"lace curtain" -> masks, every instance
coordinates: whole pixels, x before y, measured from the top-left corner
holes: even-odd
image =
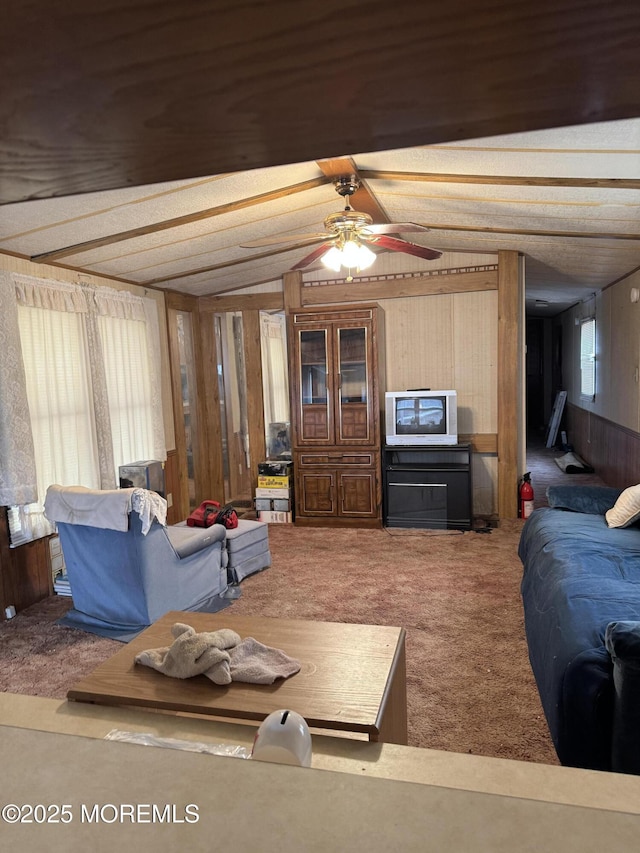
[[[8,501],[13,545],[50,533],[53,529],[44,516],[43,504],[48,484],[55,483],[105,489],[116,487],[116,469],[122,464],[144,458],[166,459],[161,406],[159,368],[159,335],[155,302],[116,289],[86,287],[12,274],[22,357],[25,392],[29,405],[37,481],[37,500]]]
[[[26,391],[26,383],[21,350],[17,314],[17,305],[13,281],[8,273],[0,272],[0,505],[26,504],[36,500],[37,490],[34,450]]]

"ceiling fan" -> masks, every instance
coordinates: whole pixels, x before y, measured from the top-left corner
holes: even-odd
[[[415,223],[397,223],[375,224],[369,214],[354,210],[349,203],[349,198],[360,188],[360,180],[354,175],[338,177],[333,183],[338,194],[345,199],[345,207],[343,211],[329,215],[324,221],[325,233],[295,234],[268,238],[245,244],[245,249],[290,241],[302,246],[320,242],[319,246],[295,264],[291,269],[300,270],[320,259],[324,265],[337,272],[343,267],[347,270],[347,282],[352,280],[351,270],[361,271],[372,264],[376,256],[369,246],[388,251],[400,252],[431,260],[439,258],[442,252],[408,242],[393,235],[401,233],[424,232],[430,229]]]

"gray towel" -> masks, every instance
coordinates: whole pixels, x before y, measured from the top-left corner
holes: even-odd
[[[230,673],[233,681],[263,684],[271,684],[279,678],[286,678],[297,673],[301,667],[300,662],[287,655],[281,650],[264,645],[252,637],[248,637],[230,651]]]
[[[136,663],[149,666],[166,675],[182,679],[202,674],[218,685],[228,684],[234,681],[262,684],[272,684],[277,678],[286,678],[298,672],[301,667],[300,663],[280,650],[266,646],[251,637],[241,640],[236,632],[224,628],[217,631],[196,633],[192,627],[182,623],[177,623],[171,628],[175,640],[170,647],[148,650],[138,653],[135,658]]]
[[[230,655],[227,650],[239,644],[241,639],[236,632],[225,628],[214,632],[196,633],[192,627],[182,623],[175,623],[171,630],[175,638],[173,644],[169,647],[148,650],[138,653],[135,658],[136,663],[149,666],[171,677],[185,679],[202,673],[219,684],[230,683],[231,679],[229,668]]]

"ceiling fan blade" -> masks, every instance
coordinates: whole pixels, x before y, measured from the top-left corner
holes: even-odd
[[[441,257],[442,252],[430,248],[424,247],[396,238],[383,235],[377,236],[367,237],[366,240],[374,245],[387,250],[401,252],[423,258],[429,260],[433,260]]]
[[[251,241],[240,245],[241,248],[254,248],[288,242],[297,243],[304,243],[327,239],[327,233],[317,233],[298,234],[292,233],[288,234],[263,238],[255,241]]]
[[[368,233],[376,234],[387,234],[425,232],[431,230],[427,227],[415,223],[405,222],[403,223],[397,223],[375,224],[366,227],[362,232],[365,237]]]
[[[292,270],[296,270],[304,268],[320,258],[328,251],[329,246],[325,240],[324,244],[316,248],[310,253],[292,267]]]

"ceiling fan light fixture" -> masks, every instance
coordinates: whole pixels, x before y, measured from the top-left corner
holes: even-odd
[[[358,261],[357,265],[358,269],[363,270],[369,268],[373,263],[376,258],[376,254],[363,244],[358,244]]]
[[[336,272],[339,272],[341,268],[363,270],[371,266],[376,258],[375,253],[370,250],[356,239],[350,237],[339,246],[334,245],[322,256],[322,264]]]
[[[354,238],[348,238],[342,247],[342,265],[348,268],[354,268],[359,266],[360,252],[361,246]]]
[[[334,245],[322,256],[321,261],[326,267],[336,272],[340,271],[342,264],[342,255],[340,250]]]

